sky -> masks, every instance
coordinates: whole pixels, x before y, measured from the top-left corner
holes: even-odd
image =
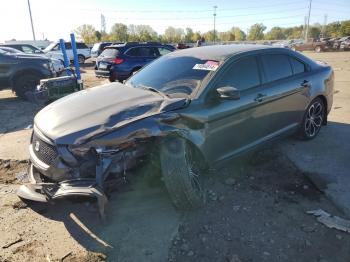
[[[107,33],[114,23],[135,24],[148,24],[161,35],[168,26],[180,27],[185,28],[190,27],[195,31],[205,32],[213,29],[213,6],[217,6],[216,27],[217,31],[227,31],[233,26],[238,26],[245,32],[252,24],[260,22],[267,26],[267,30],[274,26],[289,27],[303,24],[308,11],[309,0],[200,0],[175,0],[169,1],[153,0],[35,0],[30,0],[36,37],[38,41],[46,38],[52,41],[62,38],[68,40],[71,32],[81,24],[91,24],[99,31],[101,27],[101,13],[105,16]],[[32,40],[32,34],[28,9],[27,0],[1,0],[0,5],[0,43],[6,40],[14,39],[19,40]],[[350,0],[312,0],[311,18],[310,23],[324,23],[325,15],[327,15],[327,23],[350,19]]]

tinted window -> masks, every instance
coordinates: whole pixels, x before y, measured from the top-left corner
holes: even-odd
[[[66,50],[72,49],[71,43],[65,43],[65,46]]]
[[[76,43],[77,48],[80,49],[87,49],[88,48],[85,43]]]
[[[293,68],[293,72],[294,74],[298,74],[302,73],[306,71],[305,69],[305,65],[301,62],[296,59],[295,59],[291,57],[290,56],[290,60]]]
[[[275,54],[277,55],[264,55],[261,57],[267,79],[269,82],[288,77],[292,75],[292,69],[287,55],[279,55]]]
[[[228,86],[232,86],[240,90],[247,89],[259,85],[260,83],[259,71],[256,59],[255,57],[246,57],[248,58],[243,58],[234,63],[225,73],[221,80],[218,82],[218,87]]]
[[[138,48],[131,48],[133,49],[129,49],[126,53],[127,55],[132,56],[138,56]]]

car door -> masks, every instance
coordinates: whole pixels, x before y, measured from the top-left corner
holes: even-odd
[[[273,53],[271,54],[265,54],[258,57],[261,62],[264,82],[259,91],[258,96],[260,96],[259,106],[264,109],[265,122],[269,124],[265,127],[267,136],[274,136],[297,127],[300,122],[308,102],[308,94],[311,84],[309,80],[305,64],[291,55],[279,53]]]
[[[213,86],[208,95],[212,97],[206,103],[206,108],[207,122],[205,131],[206,135],[203,152],[208,152],[208,159],[214,162],[218,162],[227,159],[248,149],[266,135],[266,125],[262,119],[264,116],[264,108],[260,108],[260,103],[256,100],[259,96],[262,79],[257,58],[254,54],[239,59],[229,64],[223,72],[216,75]],[[240,98],[236,100],[232,100],[220,98],[215,89],[226,86],[234,87],[240,91]]]
[[[159,53],[158,49],[155,47],[143,47],[139,48],[139,53],[142,58],[143,56],[144,65],[145,65],[151,62],[155,59],[159,57],[160,56]]]
[[[16,63],[14,59],[9,55],[4,54],[0,53],[0,87],[8,87],[9,83],[11,70],[15,64]]]

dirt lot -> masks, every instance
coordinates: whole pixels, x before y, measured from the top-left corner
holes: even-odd
[[[213,178],[208,205],[203,209],[183,214],[176,212],[168,199],[162,182],[143,169],[139,170],[137,178],[120,190],[112,195],[107,212],[107,220],[104,224],[98,219],[95,203],[84,200],[59,201],[51,205],[24,203],[19,200],[14,193],[21,177],[21,172],[25,172],[26,165],[25,161],[8,160],[2,159],[0,163],[0,261],[168,261],[225,261],[229,262],[250,261],[312,261],[319,262],[334,261],[345,262],[350,261],[350,235],[324,226],[305,211],[321,208],[334,215],[345,216],[308,179],[280,150],[278,146],[274,145],[234,161],[232,165],[220,170],[216,170],[217,176]],[[13,134],[15,139],[18,132],[29,132],[33,117],[39,108],[29,103],[20,101],[7,91],[0,91],[0,137],[1,147],[9,142],[1,139]],[[342,101],[342,91],[350,84],[350,52],[345,53],[307,53],[310,57],[326,61],[333,66],[336,76],[336,92],[333,110],[337,116],[342,113],[337,106],[337,101]],[[100,83],[93,75],[92,67],[84,67],[83,76],[87,86],[92,87]]]

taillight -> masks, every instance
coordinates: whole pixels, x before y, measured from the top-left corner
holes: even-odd
[[[120,58],[116,58],[115,60],[114,58],[114,64],[120,64],[124,62],[124,59]]]

